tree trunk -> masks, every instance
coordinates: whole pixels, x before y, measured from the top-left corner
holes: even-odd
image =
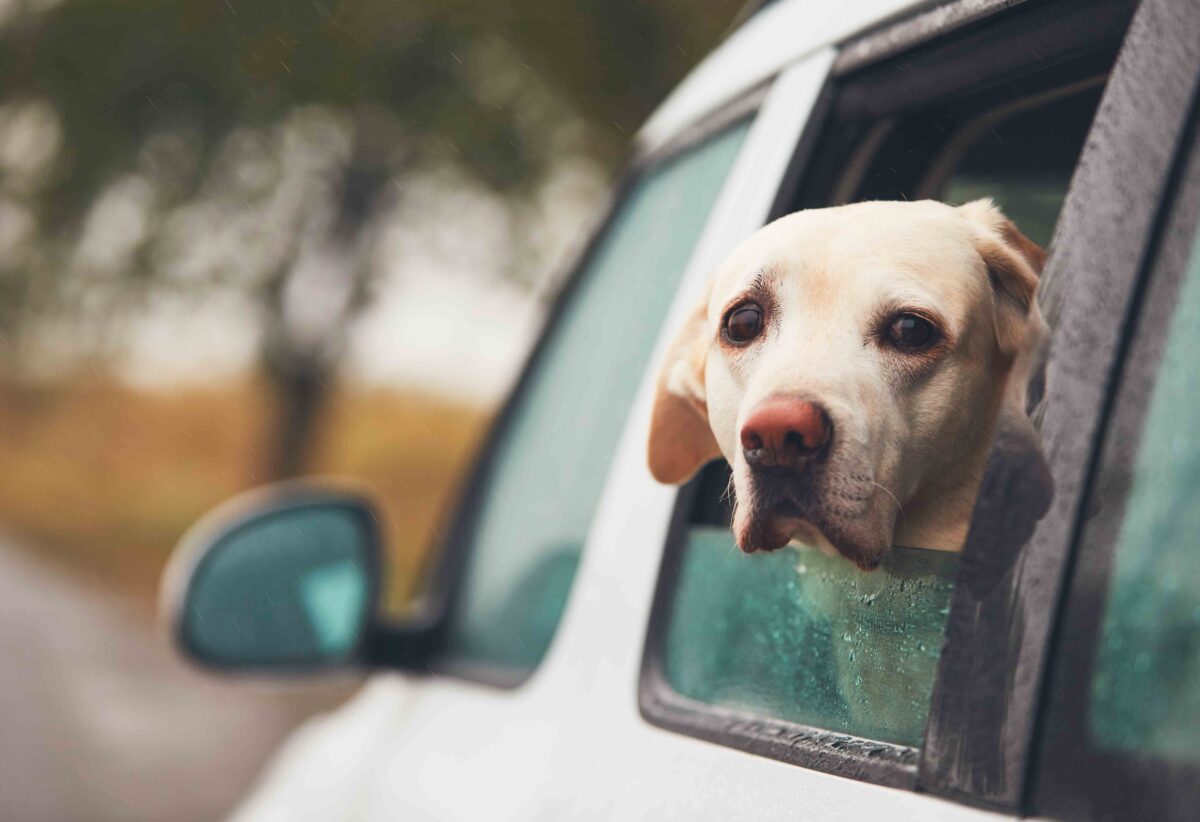
[[[274,418],[277,428],[268,439],[273,450],[269,457],[268,469],[271,480],[283,480],[301,475],[309,468],[316,443],[321,416],[328,399],[326,376],[321,368],[290,368],[285,370],[268,369],[267,377],[276,410]]]

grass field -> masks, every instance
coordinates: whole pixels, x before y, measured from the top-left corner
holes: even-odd
[[[263,482],[272,418],[268,393],[252,379],[217,387],[164,391],[134,389],[98,376],[56,385],[0,384],[0,526],[28,545],[78,569],[146,604],[152,604],[165,559],[183,531],[201,514],[230,495]],[[312,472],[343,475],[365,481],[379,493],[392,551],[392,602],[402,597],[429,546],[448,499],[482,431],[486,415],[481,410],[420,394],[339,387],[319,432]]]

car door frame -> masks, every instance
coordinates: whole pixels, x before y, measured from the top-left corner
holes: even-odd
[[[1179,24],[1169,0],[1144,0],[1127,32],[1060,216],[1040,298],[1053,327],[1049,357],[1031,389],[1036,397],[1045,396],[1042,372],[1054,388],[1041,429],[1048,443],[1047,462],[1057,488],[1051,509],[998,575],[985,538],[969,539],[955,590],[924,743],[918,755],[907,758],[881,743],[693,704],[670,690],[660,665],[671,585],[678,570],[677,543],[691,511],[693,489],[684,489],[677,500],[647,639],[639,697],[643,715],[654,724],[736,748],[844,776],[915,789],[972,804],[1009,812],[1025,809],[1035,726],[1046,669],[1046,656],[1062,590],[1063,570],[1080,510],[1081,478],[1095,452],[1100,415],[1111,390],[1112,363],[1119,349],[1121,324],[1090,330],[1089,315],[1126,316],[1187,106],[1186,88],[1196,69],[1184,40],[1194,28]],[[885,30],[844,46],[839,62],[847,71],[869,65],[873,46],[881,56],[894,56],[895,39]],[[994,488],[1004,498],[1005,483],[1022,480],[994,459],[988,470]],[[802,142],[788,177],[803,177],[814,141],[810,133]],[[1143,90],[1157,78],[1175,84],[1154,100]],[[934,38],[942,32],[906,22],[896,28]],[[829,107],[831,94],[827,88],[820,105]],[[820,118],[814,117],[810,131],[822,129]]]

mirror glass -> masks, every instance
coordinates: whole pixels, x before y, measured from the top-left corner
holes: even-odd
[[[316,502],[268,512],[246,520],[213,542],[200,559],[188,585],[182,612],[181,637],[186,648],[202,661],[224,667],[286,666],[311,667],[345,662],[357,648],[370,613],[374,542],[369,512],[353,504]]]

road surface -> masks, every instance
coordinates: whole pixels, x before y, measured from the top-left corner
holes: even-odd
[[[179,660],[145,618],[105,595],[41,563],[0,535],[0,819],[21,822],[108,822],[212,820],[225,816],[245,793],[275,747],[305,715],[332,707],[352,692],[355,684],[347,680],[282,684],[231,681],[200,673]]]

